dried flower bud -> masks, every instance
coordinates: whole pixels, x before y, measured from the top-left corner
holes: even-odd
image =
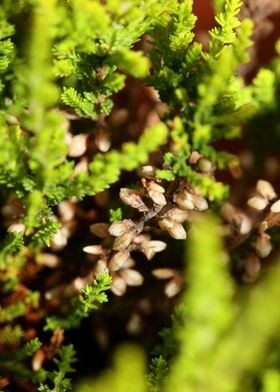
[[[244,265],[246,272],[247,277],[248,277],[255,280],[258,276],[260,272],[261,268],[261,265],[259,257],[254,254],[251,254],[246,260]]]
[[[268,203],[268,201],[266,199],[259,197],[256,197],[258,196],[250,198],[247,202],[247,204],[252,208],[260,211],[265,209]]]
[[[205,158],[200,158],[198,162],[198,167],[201,172],[205,173],[209,173],[211,172],[213,167],[212,163],[209,159]]]
[[[152,181],[147,183],[147,191],[149,196],[153,201],[156,204],[160,206],[163,206],[167,204],[167,202],[164,195],[162,194],[166,191],[165,190],[163,187],[156,183]]]
[[[120,193],[120,197],[123,203],[128,205],[139,210],[141,212],[146,212],[149,210],[137,192],[137,191],[131,189],[125,188],[121,188]]]
[[[71,138],[72,139],[70,145],[69,144],[68,155],[71,157],[78,157],[84,154],[86,150],[87,146],[86,145],[87,139],[87,135],[85,134],[79,134]]]
[[[74,204],[69,201],[63,201],[58,204],[58,211],[62,221],[69,221],[74,218],[75,212],[75,210],[73,205]]]
[[[133,313],[126,327],[127,332],[133,335],[136,335],[140,333],[142,329],[142,320],[139,314],[135,313]]]
[[[267,199],[270,200],[274,199],[276,197],[276,193],[272,185],[267,181],[263,180],[259,180],[257,183],[256,188],[257,191],[262,197]]]
[[[152,270],[152,274],[158,279],[168,279],[173,278],[176,273],[177,272],[173,269],[169,268],[159,268]]]
[[[190,193],[185,190],[175,194],[173,198],[174,202],[181,208],[185,210],[192,210],[194,209],[194,205],[191,193]]]
[[[32,361],[32,368],[34,372],[35,372],[39,371],[42,367],[42,365],[46,357],[45,353],[43,349],[39,349],[33,356]]]
[[[271,205],[270,211],[274,213],[280,213],[280,199],[278,200]]]
[[[201,157],[202,157],[201,154],[196,151],[193,151],[191,154],[190,158],[189,159],[189,163],[192,164],[196,164]]]
[[[147,165],[143,166],[140,170],[140,175],[144,177],[149,179],[153,179],[155,176],[156,168],[154,166],[150,165]]]
[[[84,252],[89,254],[96,255],[102,255],[104,252],[104,248],[101,247],[103,246],[97,245],[88,245],[90,246],[85,246],[83,249]]]
[[[58,256],[54,255],[56,254],[46,253],[40,253],[37,259],[38,263],[45,265],[46,267],[53,268],[57,267],[60,263],[61,261]]]
[[[95,143],[98,149],[102,152],[106,152],[110,149],[111,145],[111,141],[109,136],[107,133],[103,132],[100,132],[96,135],[95,139]]]
[[[125,281],[128,286],[139,286],[143,284],[144,279],[142,275],[137,271],[133,269],[123,269],[125,270],[121,270],[120,273],[122,277]]]
[[[90,231],[95,235],[98,237],[103,238],[107,237],[109,233],[108,230],[109,225],[105,223],[95,223],[90,226]]]
[[[250,232],[252,228],[252,223],[250,219],[247,215],[243,214],[241,216],[240,214],[240,219],[239,226],[240,234],[244,235]]]
[[[182,223],[187,220],[189,214],[188,213],[186,210],[182,210],[176,207],[171,209],[164,215],[164,218],[167,218],[175,221],[179,223]]]
[[[7,230],[8,233],[12,233],[14,232],[21,233],[19,232],[24,233],[25,231],[25,225],[21,223],[14,223],[10,225]]]
[[[116,271],[123,267],[123,266],[129,257],[130,255],[131,254],[127,251],[120,251],[116,253],[115,253],[111,259],[108,265],[110,271]]]
[[[103,259],[99,259],[101,260],[98,260],[95,266],[94,271],[96,275],[97,276],[103,273],[108,273],[109,271],[108,267],[107,266],[107,261]]]
[[[158,223],[159,223],[159,226],[162,230],[166,230],[167,231],[173,227],[174,223],[174,221],[172,219],[168,218],[162,218],[164,219],[160,219]]]
[[[270,240],[270,236],[267,234],[261,234],[261,235],[257,237],[255,246],[256,250],[257,253],[259,257],[263,258],[267,257],[270,253],[272,249],[272,246]]]
[[[127,286],[125,280],[121,277],[117,275],[116,274],[113,278],[111,286],[111,290],[115,295],[120,296],[124,295],[126,291]]]
[[[135,225],[133,221],[131,220],[126,220],[125,218],[125,220],[113,222],[109,228],[109,233],[112,235],[117,237],[122,235],[132,228],[135,228]]]
[[[154,256],[157,253],[163,251],[166,247],[166,243],[165,243],[162,241],[158,241],[154,240],[156,241],[149,241],[144,243],[142,247],[144,253],[148,260],[151,260]]]
[[[126,249],[136,236],[136,230],[130,229],[131,230],[124,233],[124,234],[116,238],[113,245],[113,250],[117,250],[120,251]]]
[[[195,194],[192,195],[192,199],[195,209],[197,209],[199,211],[204,211],[208,209],[208,204],[206,200],[206,199],[199,195]]]
[[[168,232],[173,238],[178,240],[182,240],[186,239],[187,235],[185,230],[182,224],[177,222],[174,222],[172,227],[168,230]]]
[[[179,293],[182,289],[183,282],[182,278],[181,278],[177,276],[167,283],[164,289],[164,291],[167,297],[169,298],[173,297]]]

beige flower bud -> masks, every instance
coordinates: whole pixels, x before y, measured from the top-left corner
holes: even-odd
[[[204,173],[209,173],[211,172],[213,167],[212,163],[209,159],[205,158],[201,158],[200,160],[199,158],[198,164],[197,164],[200,171]]]
[[[136,227],[135,226],[134,222],[131,220],[123,220],[121,221],[117,221],[113,222],[109,228],[109,233],[112,235],[117,237],[122,235],[132,228]]]
[[[274,213],[280,213],[280,199],[278,200],[271,205],[270,211]]]
[[[129,229],[131,230],[124,233],[124,234],[116,238],[113,245],[113,250],[119,250],[117,251],[125,250],[133,240],[134,239],[136,235],[136,231],[131,229]]]
[[[123,203],[128,205],[139,210],[141,212],[146,212],[149,210],[137,192],[131,189],[125,188],[121,188],[120,193],[120,197]]]
[[[157,253],[162,251],[166,248],[167,244],[162,241],[158,241],[154,240],[156,241],[149,241],[143,244],[142,248],[144,253],[148,260],[151,260],[154,256]]]
[[[267,181],[263,180],[259,180],[257,183],[256,188],[257,191],[262,197],[267,199],[270,200],[274,199],[276,197],[276,193],[272,185]]]
[[[167,202],[164,195],[163,194],[165,191],[165,189],[161,186],[158,184],[154,182],[150,182],[148,183],[147,184],[147,191],[149,196],[153,201],[154,203],[158,205],[163,206],[167,204]]]
[[[163,216],[166,218],[168,218],[175,221],[179,223],[182,223],[187,220],[187,219],[189,215],[187,211],[186,210],[182,210],[176,207],[171,209]]]
[[[99,259],[101,260],[98,260],[95,266],[94,271],[97,276],[103,273],[108,273],[109,271],[108,267],[107,266],[107,261],[103,259]]]
[[[74,204],[69,201],[63,201],[58,204],[58,211],[62,221],[69,221],[74,218],[75,213],[75,209],[73,205]]]
[[[113,278],[111,286],[111,290],[115,295],[120,296],[124,295],[126,291],[127,286],[125,280],[121,277],[117,275],[116,274]]]
[[[69,144],[68,155],[71,157],[78,157],[82,155],[86,152],[87,144],[86,146],[87,139],[87,135],[85,134],[79,134],[73,137],[72,137],[70,145]]]
[[[152,274],[158,279],[168,279],[173,278],[176,273],[174,269],[168,268],[158,268],[153,270],[152,269]]]
[[[206,199],[199,195],[195,194],[192,195],[192,199],[195,209],[197,209],[199,211],[204,211],[208,209],[208,204],[206,200]]]
[[[177,276],[167,283],[164,289],[164,291],[167,297],[169,298],[173,297],[179,293],[182,290],[183,282],[182,278],[181,278]]]
[[[188,192],[185,190],[175,194],[173,199],[176,204],[181,208],[185,210],[192,210],[194,209],[194,205],[192,197],[192,195]]]
[[[57,255],[50,253],[42,253],[38,255],[37,262],[46,266],[46,267],[53,268],[57,267],[61,262],[61,261]]]
[[[191,155],[189,159],[189,163],[192,164],[196,164],[201,157],[201,154],[196,151],[192,151]]]
[[[107,237],[109,233],[108,230],[109,225],[105,223],[95,223],[90,226],[90,231],[95,235],[101,238],[103,238]]]
[[[89,254],[96,255],[100,255],[104,253],[104,248],[101,247],[103,246],[97,245],[88,245],[90,246],[85,246],[83,249],[84,252]]]
[[[255,246],[256,250],[257,253],[259,257],[263,258],[267,257],[270,253],[272,249],[272,246],[270,241],[270,237],[269,235],[264,233],[257,237]]]
[[[22,223],[14,223],[10,225],[7,230],[8,233],[12,233],[15,232],[20,233],[24,233],[25,231],[25,225]]]
[[[162,218],[164,219],[160,219],[158,223],[159,223],[159,226],[162,230],[166,230],[167,231],[173,227],[174,223],[174,221],[172,219],[168,218]]]
[[[131,254],[127,251],[120,251],[116,253],[115,253],[111,259],[108,265],[110,271],[116,271],[123,267],[123,266],[129,257],[130,255]]]
[[[247,201],[248,206],[250,206],[252,208],[260,211],[265,209],[268,203],[269,202],[265,199],[261,197],[256,196],[251,198]]]
[[[110,149],[111,145],[111,141],[109,136],[108,134],[103,132],[100,132],[96,135],[95,139],[95,143],[100,152],[106,152]]]
[[[122,277],[125,281],[128,286],[139,286],[143,284],[144,279],[142,275],[137,271],[133,269],[123,269],[125,270],[121,270],[120,273]]]
[[[140,170],[140,175],[144,177],[149,179],[153,179],[155,176],[156,168],[154,166],[150,165],[147,165],[143,166]]]
[[[174,222],[172,227],[168,230],[168,232],[171,236],[172,237],[178,240],[182,240],[186,239],[187,235],[185,230],[182,224],[177,222]]]

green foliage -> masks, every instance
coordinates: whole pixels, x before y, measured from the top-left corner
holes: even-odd
[[[80,324],[83,318],[88,317],[92,311],[98,308],[98,304],[101,304],[108,301],[107,294],[104,292],[110,289],[111,281],[111,277],[107,273],[103,273],[98,276],[91,285],[86,285],[82,290],[80,295],[74,300],[71,308],[68,312],[66,318],[59,318],[54,316],[47,318],[44,330],[54,330],[57,328],[69,329],[70,328],[77,328]]]
[[[146,387],[144,374],[145,370],[145,360],[143,352],[139,348],[132,345],[124,345],[119,347],[115,354],[113,364],[113,368],[107,371],[95,380],[89,379],[77,385],[77,386],[74,390],[78,392],[88,392],[92,391],[99,392],[104,392],[109,390],[113,390],[116,392],[130,391],[139,392],[147,391]]]
[[[51,372],[47,372],[46,377],[46,381],[38,386],[38,391],[43,392],[66,392],[72,390],[71,381],[66,375],[75,371],[71,366],[76,362],[75,351],[72,345],[63,345],[60,349],[54,361],[57,368],[58,369]]]

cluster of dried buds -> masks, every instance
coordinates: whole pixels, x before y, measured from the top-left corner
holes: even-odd
[[[135,263],[131,256],[131,252],[137,251],[143,253],[149,261],[159,252],[163,251],[167,247],[165,242],[151,239],[150,232],[154,229],[158,228],[167,232],[173,239],[184,240],[187,235],[183,223],[191,218],[191,211],[204,211],[209,207],[205,198],[200,195],[185,181],[177,183],[169,183],[166,188],[155,180],[155,168],[151,166],[144,166],[141,170],[142,180],[141,178],[142,187],[138,189],[121,188],[120,197],[123,203],[141,212],[141,218],[137,220],[127,219],[114,222],[110,225],[105,223],[98,223],[91,225],[92,233],[103,239],[102,245],[85,246],[84,251],[94,257],[95,265],[94,270],[95,274],[106,271],[111,274],[113,282],[111,288],[114,294],[121,295],[125,293],[127,286],[137,286],[143,284],[143,276],[133,268]],[[170,268],[159,268],[152,271],[153,275],[159,279],[169,279],[164,290],[168,298],[176,295],[182,288],[183,280],[178,271]]]
[[[261,268],[261,259],[269,256],[272,250],[271,237],[268,230],[280,225],[280,200],[271,184],[264,180],[259,180],[256,185],[255,194],[246,202],[250,209],[247,213],[228,204],[223,207],[222,214],[224,218],[228,223],[226,227],[225,233],[228,238],[230,248],[236,248],[249,239],[250,241],[255,238],[253,242],[253,250],[249,252],[244,263],[245,273],[243,277],[245,281],[254,281],[259,275]]]

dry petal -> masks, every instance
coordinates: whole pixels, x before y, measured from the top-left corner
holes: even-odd
[[[108,266],[110,271],[116,271],[123,267],[124,263],[126,262],[130,255],[130,253],[126,251],[122,251],[115,253],[111,259]]]
[[[166,296],[170,298],[175,296],[176,295],[181,291],[182,287],[182,279],[178,277],[176,277],[167,283],[164,289]]]
[[[270,253],[272,249],[272,246],[270,240],[270,236],[267,234],[261,234],[263,235],[258,236],[256,240],[256,246],[255,244],[256,251],[259,257],[263,258],[267,257]]]
[[[261,269],[261,265],[260,260],[256,255],[251,255],[246,259],[245,264],[245,269],[247,274],[251,279],[253,278],[255,279],[259,274]]]
[[[175,274],[176,273],[174,269],[166,268],[160,268],[152,270],[152,274],[158,279],[166,279],[173,278]]]
[[[252,223],[249,217],[245,215],[241,214],[243,215],[240,215],[240,222],[239,229],[241,234],[244,235],[250,232],[252,228]]]
[[[247,203],[250,207],[260,211],[266,208],[268,201],[266,199],[259,197],[255,196],[257,197],[253,197],[248,200]]]
[[[95,223],[90,226],[90,231],[95,235],[101,238],[103,238],[107,237],[109,233],[108,230],[109,225],[106,223]]]
[[[172,219],[168,218],[162,218],[164,219],[160,219],[158,223],[159,223],[159,227],[163,230],[168,230],[172,228],[174,224],[174,221]]]
[[[130,229],[130,231],[128,231],[122,235],[116,238],[113,245],[113,250],[117,250],[120,251],[126,249],[130,244],[133,240],[136,234],[136,231]]]
[[[199,195],[195,194],[192,195],[192,199],[195,209],[197,209],[199,211],[204,211],[208,209],[208,204],[205,198]]]
[[[166,198],[165,197],[162,193],[154,191],[148,191],[148,194],[150,198],[151,198],[154,203],[160,206],[163,206],[167,204]]]
[[[84,252],[89,254],[96,255],[100,255],[104,253],[104,248],[101,247],[103,246],[97,245],[88,245],[90,246],[85,246],[83,249]]]
[[[80,134],[73,137],[72,138],[70,145],[69,144],[68,155],[71,157],[78,157],[84,154],[86,150],[87,146],[86,144],[87,140],[87,135],[85,134]]]
[[[278,200],[271,205],[270,211],[274,213],[280,213],[280,199]]]
[[[168,230],[168,232],[171,236],[172,237],[178,240],[182,240],[186,239],[187,235],[185,230],[182,224],[177,222],[174,222],[172,227]]]
[[[125,281],[128,286],[139,286],[143,284],[144,279],[141,273],[133,269],[124,269],[126,270],[121,270],[120,273],[122,277]]]
[[[149,178],[154,178],[156,169],[154,166],[150,165],[147,165],[143,166],[140,170],[140,175],[142,176],[151,179]]]
[[[189,163],[192,164],[196,164],[201,157],[201,154],[196,151],[193,151],[191,154],[190,158],[189,159]]]
[[[54,255],[56,254],[47,253],[43,253],[39,255],[37,259],[38,262],[50,268],[54,268],[58,266],[59,265],[61,261],[58,256]]]
[[[263,180],[259,180],[257,183],[256,188],[257,191],[262,197],[267,199],[270,200],[274,199],[276,197],[276,193],[272,185],[267,181]]]
[[[125,281],[122,277],[115,275],[113,278],[111,286],[111,290],[115,295],[120,296],[124,295],[126,291],[127,286]]]
[[[107,266],[107,261],[103,259],[99,259],[101,260],[98,260],[95,266],[94,271],[97,276],[100,274],[109,272],[109,270]]]
[[[200,158],[198,162],[198,168],[199,168],[201,172],[205,173],[209,173],[211,172],[213,167],[212,163],[209,159],[205,158]]]
[[[8,227],[7,232],[11,233],[14,232],[21,233],[19,232],[24,233],[25,229],[25,225],[21,223],[14,223],[12,224]]]
[[[174,202],[181,208],[187,210],[192,210],[194,209],[194,205],[193,201],[192,196],[189,192],[185,191],[183,191],[174,195]]]
[[[63,201],[58,204],[58,208],[59,214],[63,222],[64,221],[69,221],[74,218],[75,213],[73,204],[71,202],[67,201]]]
[[[137,192],[131,189],[125,188],[121,188],[120,193],[120,197],[124,204],[126,204],[132,207],[137,209],[141,212],[146,212],[149,210]]]
[[[159,252],[163,251],[166,247],[168,245],[162,241],[158,241],[154,240],[156,241],[150,241],[143,244],[142,248],[144,253],[148,260],[151,260],[156,253]]]
[[[112,235],[117,237],[122,235],[126,233],[129,229],[135,227],[135,225],[133,221],[129,220],[124,220],[120,221],[117,221],[113,222],[109,228],[109,233]]]
[[[173,208],[169,210],[164,216],[165,217],[175,221],[179,223],[183,223],[187,219],[189,214],[188,213],[186,210],[184,210],[177,208]]]
[[[111,142],[110,138],[108,134],[103,132],[101,132],[97,134],[95,138],[95,143],[98,149],[102,152],[106,152],[110,149],[111,145]]]

